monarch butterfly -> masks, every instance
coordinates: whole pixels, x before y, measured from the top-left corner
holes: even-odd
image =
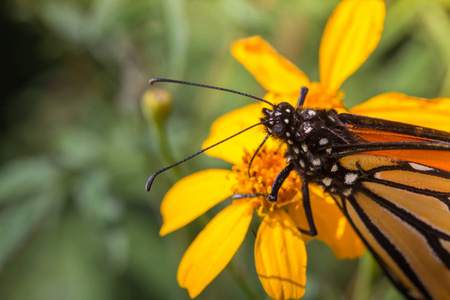
[[[254,194],[237,194],[232,198],[267,196],[270,201],[277,201],[277,194],[286,178],[293,171],[298,173],[302,181],[303,203],[309,227],[299,231],[313,236],[317,234],[309,201],[309,183],[317,184],[330,194],[392,282],[409,299],[450,299],[450,133],[397,122],[345,113],[338,114],[335,110],[313,109],[302,107],[309,89],[302,87],[296,108],[285,102],[273,104],[263,99],[231,90],[205,85],[166,79],[151,79],[150,84],[159,81],[172,82],[222,90],[246,96],[269,104],[272,108],[263,108],[261,122],[239,132],[171,166],[164,168],[150,176],[145,189],[149,191],[153,181],[157,175],[255,126],[264,125],[267,135],[258,150],[270,136],[286,146],[287,166],[276,176],[270,195]]]

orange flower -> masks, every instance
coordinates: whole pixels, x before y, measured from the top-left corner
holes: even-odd
[[[264,197],[255,197],[236,199],[216,216],[212,220],[197,237],[184,255],[178,270],[178,281],[181,286],[187,288],[190,296],[195,297],[223,270],[243,241],[255,210],[262,219],[255,242],[255,262],[258,275],[267,294],[274,299],[297,299],[303,297],[306,280],[306,258],[305,243],[310,237],[300,233],[299,228],[309,230],[302,204],[301,183],[298,175],[293,171],[283,184],[276,203],[271,203]],[[301,85],[310,89],[305,105],[309,107],[332,108],[345,112],[345,107],[341,101],[344,95],[339,89],[342,83],[367,59],[378,43],[382,32],[385,13],[384,1],[378,0],[343,0],[336,8],[325,29],[320,48],[320,82],[310,82],[306,75],[294,65],[275,51],[270,45],[259,37],[253,37],[235,42],[232,47],[232,53],[254,76],[268,92],[264,98],[273,103],[283,101],[296,105]],[[214,169],[196,173],[178,181],[166,195],[161,206],[163,225],[159,234],[165,235],[187,224],[220,202],[234,194],[269,194],[276,175],[285,167],[284,148],[269,139],[254,160],[248,176],[248,166],[252,155],[265,136],[264,132],[254,129],[208,151],[209,155],[222,159],[234,165],[231,171]],[[437,99],[427,103],[427,109],[425,113],[419,108],[426,104],[423,100],[396,93],[387,93],[354,108],[351,112],[443,129],[450,129],[449,110],[450,99]],[[334,201],[318,187],[310,184],[310,196],[313,215],[319,238],[331,247],[338,258],[354,258],[364,254],[365,248]],[[210,135],[204,145],[208,146],[258,122],[264,103],[257,103],[234,111],[216,120],[212,126]],[[419,110],[420,119],[415,119]]]

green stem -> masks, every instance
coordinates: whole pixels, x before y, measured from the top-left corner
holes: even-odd
[[[357,271],[355,283],[353,291],[353,294],[351,299],[356,300],[364,299],[368,299],[371,289],[371,284],[374,264],[373,259],[369,253],[360,258]]]
[[[239,273],[233,261],[230,261],[227,267],[227,271],[228,270],[235,281],[239,286],[244,293],[246,294],[249,299],[256,300],[260,298],[259,296],[249,283],[248,280]]]
[[[160,149],[168,165],[173,165],[175,162],[171,151],[168,143],[167,136],[165,132],[163,124],[164,122],[161,122],[162,124],[156,124],[159,141],[160,147]],[[178,167],[174,167],[174,170],[178,179],[180,179],[183,177]]]
[[[166,17],[166,22],[168,42],[168,70],[171,70],[170,78],[182,78],[186,68],[187,54],[189,31],[188,33],[189,24],[186,17],[185,0],[168,0],[164,1],[164,10]]]
[[[441,4],[429,2],[421,4],[422,9],[418,10],[418,15],[422,22],[427,33],[427,38],[433,42],[441,55],[443,63],[447,64],[447,70],[450,65],[450,41],[448,38],[448,32],[450,32],[450,22],[445,7]],[[441,95],[447,95],[450,91],[450,73],[448,70],[440,92]]]

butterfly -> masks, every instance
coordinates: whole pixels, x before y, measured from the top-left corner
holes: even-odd
[[[281,186],[291,172],[299,173],[302,183],[303,204],[309,229],[300,228],[301,232],[313,236],[317,234],[309,200],[309,184],[317,184],[334,199],[357,233],[393,283],[409,299],[450,299],[450,133],[387,120],[339,112],[332,109],[311,109],[303,106],[308,90],[305,86],[301,89],[299,101],[295,107],[286,102],[275,104],[251,95],[211,86],[164,79],[154,79],[153,82],[159,81],[174,82],[222,90],[247,96],[269,104],[272,108],[263,108],[260,122],[171,166],[154,173],[147,182],[145,189],[149,190],[154,179],[158,174],[195,156],[255,126],[264,125],[267,135],[258,150],[270,136],[286,146],[287,165],[275,178],[270,195],[254,194],[236,194],[233,198],[265,196],[271,201],[275,202]]]

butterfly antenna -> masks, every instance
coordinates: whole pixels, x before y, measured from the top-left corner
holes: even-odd
[[[219,145],[224,142],[241,134],[248,130],[253,128],[259,125],[261,125],[264,123],[257,123],[247,128],[242,130],[237,133],[230,136],[206,148],[205,148],[198,152],[174,164],[164,168],[152,174],[147,181],[145,187],[146,191],[150,191],[153,182],[157,175],[161,174],[165,171],[185,162],[212,148]]]
[[[267,134],[263,140],[254,153],[249,163],[248,169],[247,171],[249,179],[251,177],[250,174],[251,164],[252,166],[253,161],[258,153],[265,143],[270,136],[270,134]]]
[[[268,101],[263,99],[246,93],[240,92],[234,90],[223,88],[213,86],[202,84],[189,82],[177,80],[161,78],[154,78],[149,80],[150,85],[152,85],[157,82],[164,82],[175,83],[185,85],[195,86],[200,87],[218,90],[236,94],[250,98],[263,102],[273,107],[274,107],[274,105]]]

